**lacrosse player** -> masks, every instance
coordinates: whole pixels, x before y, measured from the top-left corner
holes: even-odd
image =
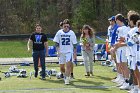
[[[117,53],[116,54],[116,58],[118,66],[119,69],[117,69],[119,74],[119,78],[115,81],[119,84],[116,86],[122,86],[126,79],[129,79],[129,71],[127,65],[126,49],[126,46],[125,39],[129,30],[130,29],[126,26],[125,25],[124,23],[125,19],[122,14],[118,14],[115,16],[116,22],[119,26],[119,27],[116,32],[117,36],[116,40],[117,38],[115,45],[114,43],[114,48],[113,52]]]
[[[66,66],[65,72],[65,76],[64,78],[65,84],[69,84],[70,80],[70,76],[72,68],[72,65],[73,59],[77,59],[76,56],[77,55],[76,52],[77,41],[75,33],[71,30],[70,29],[70,23],[68,19],[65,19],[63,22],[63,28],[58,31],[55,36],[53,41],[55,42],[57,47],[59,47],[58,53],[59,57],[59,64],[65,64]]]

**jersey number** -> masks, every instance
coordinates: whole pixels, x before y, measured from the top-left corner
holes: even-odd
[[[70,45],[70,38],[62,38],[62,45]]]

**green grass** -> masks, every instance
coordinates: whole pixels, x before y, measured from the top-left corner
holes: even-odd
[[[111,71],[111,68],[99,65],[98,61],[95,65],[94,63],[94,76],[92,77],[87,78],[84,76],[85,72],[84,66],[77,66],[74,68],[74,72],[75,78],[71,83],[70,85],[64,85],[64,81],[60,79],[56,79],[55,75],[54,77],[53,75],[51,79],[48,78],[44,81],[40,80],[39,77],[37,78],[32,77],[32,79],[28,78],[30,77],[24,78],[18,78],[15,76],[10,77],[8,78],[4,78],[3,73],[0,73],[1,78],[2,76],[2,81],[0,81],[0,92],[3,91],[3,93],[10,92],[14,91],[14,93],[51,93],[115,93],[126,93],[126,91],[120,89],[115,87],[111,87],[111,86],[115,86],[115,84],[111,82],[111,80],[115,75],[115,73]],[[58,72],[59,70],[59,68],[57,64],[49,64],[47,65],[48,69],[52,69],[52,68],[57,70]],[[24,67],[18,66],[19,69],[22,68],[26,69],[28,73],[26,74],[29,75],[29,72],[33,71],[33,66],[28,67]],[[8,71],[8,68],[11,66],[4,66],[0,65],[0,70],[3,71]],[[110,88],[95,88],[98,86],[107,86]]]
[[[27,51],[27,40],[23,40],[25,41],[21,40],[21,41],[17,40],[19,41],[15,40],[13,41],[0,41],[0,49],[1,53],[0,54],[0,58],[16,58],[20,57],[18,58],[23,57],[31,57],[31,51],[30,53],[28,52]],[[49,42],[48,40],[49,46],[54,45],[54,43],[53,42],[49,40]]]
[[[27,51],[27,40],[14,40],[12,41],[0,41],[0,50],[1,54],[0,52],[0,58],[16,58],[27,57],[31,57],[32,55],[31,51],[30,53],[28,52]],[[48,42],[49,46],[55,45],[54,44],[54,42],[53,42],[49,40]],[[103,41],[96,39],[96,43],[105,43]]]

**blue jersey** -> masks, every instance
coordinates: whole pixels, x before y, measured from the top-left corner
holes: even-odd
[[[112,36],[111,41],[111,45],[112,47],[115,43],[117,39],[117,37],[116,32],[119,26],[116,24],[115,24],[112,29]]]

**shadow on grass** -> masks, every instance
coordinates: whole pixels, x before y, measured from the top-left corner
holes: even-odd
[[[91,81],[79,79],[74,79],[71,83],[70,81],[70,85],[66,86],[63,87],[66,88],[77,88],[84,89],[97,90],[107,91],[111,91],[109,88],[112,86],[104,86],[104,83],[102,82]],[[48,79],[44,82],[49,82],[53,83],[64,84],[64,80],[61,79],[55,80]]]
[[[107,91],[112,91],[108,88],[110,87],[104,86],[90,86],[78,85],[74,85],[75,88],[84,89],[96,90]],[[93,91],[93,93],[94,93],[94,92]]]
[[[84,89],[97,90],[108,91],[112,91],[110,90],[109,90],[109,86],[103,86],[104,83],[103,82],[99,82],[89,81],[85,80],[77,79],[77,81],[71,82],[71,86],[72,86],[76,88]],[[86,83],[84,84],[79,84],[79,86],[76,82],[82,83]],[[88,84],[90,85],[87,85]]]
[[[97,76],[96,74],[95,78],[97,78],[109,81],[113,79],[112,78],[101,76]]]

